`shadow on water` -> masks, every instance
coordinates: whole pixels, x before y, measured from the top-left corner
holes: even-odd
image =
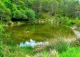
[[[23,24],[25,25],[11,27],[7,28],[5,29],[7,30],[5,30],[7,34],[10,34],[10,37],[7,39],[14,41],[18,43],[28,41],[31,39],[38,41],[44,41],[49,39],[60,38],[58,37],[63,37],[68,38],[76,36],[75,35],[72,30],[68,27],[60,25],[44,25],[38,24],[34,25],[30,24]]]

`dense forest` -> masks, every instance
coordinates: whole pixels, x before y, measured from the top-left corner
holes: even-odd
[[[0,0],[0,57],[80,57],[80,0]]]
[[[44,17],[44,13],[48,13],[50,15],[59,17],[64,16],[66,16],[70,18],[75,18],[76,17],[80,18],[80,4],[79,0],[0,0],[0,19],[3,21],[7,21],[13,19],[11,18],[20,19],[30,19],[31,20],[39,18],[43,15]]]

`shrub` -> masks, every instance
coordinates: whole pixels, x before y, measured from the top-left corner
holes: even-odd
[[[47,15],[45,14],[41,14],[41,18],[40,16],[41,19],[46,19],[47,17]]]
[[[39,13],[37,16],[37,18],[45,19],[49,16],[45,13]]]
[[[27,12],[25,14],[27,15],[29,19],[34,20],[35,18],[35,12],[32,10],[27,8],[25,12]]]
[[[76,26],[80,26],[80,20],[76,17],[73,21],[73,24],[74,22]]]
[[[57,23],[66,25],[71,26],[72,24],[71,25],[72,20],[67,17],[60,17],[58,18],[57,16],[56,21]]]

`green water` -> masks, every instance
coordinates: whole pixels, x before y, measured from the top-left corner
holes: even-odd
[[[25,24],[23,25],[11,27],[6,28],[5,30],[7,34],[10,34],[10,37],[6,38],[12,41],[20,43],[21,42],[29,41],[31,39],[38,41],[43,41],[56,38],[56,39],[59,38],[67,38],[74,37],[75,34],[73,32],[70,28],[65,26],[59,25],[60,26],[56,25],[38,25],[32,24],[34,25],[29,24]]]

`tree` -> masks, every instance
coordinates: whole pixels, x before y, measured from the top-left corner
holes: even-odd
[[[80,3],[76,8],[76,13],[75,11],[76,16],[80,18]]]

